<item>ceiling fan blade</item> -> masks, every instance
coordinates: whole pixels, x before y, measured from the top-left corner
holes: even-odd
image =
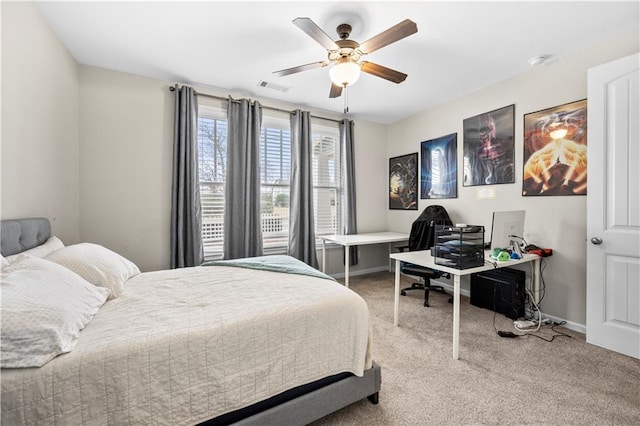
[[[342,93],[343,87],[332,83],[332,84],[329,97],[331,98],[335,98],[340,97]]]
[[[329,50],[335,50],[339,49],[338,45],[317,25],[309,18],[305,17],[298,17],[291,22],[298,27],[312,38],[326,49]]]
[[[327,61],[321,61],[298,66],[286,69],[275,71],[273,73],[280,77],[312,69],[317,68],[326,67],[330,63]]]
[[[407,75],[398,71],[389,68],[373,63],[364,60],[361,64],[361,70],[367,73],[390,81],[396,83],[401,83],[406,79]]]
[[[369,54],[381,48],[415,33],[418,31],[416,23],[408,19],[403,21],[377,35],[360,44],[359,50],[365,54]]]

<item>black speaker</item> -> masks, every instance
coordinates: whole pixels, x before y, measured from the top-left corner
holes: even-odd
[[[526,274],[524,271],[508,268],[497,269],[471,274],[470,289],[470,303],[475,306],[488,309],[493,310],[515,320],[524,317],[525,299],[525,288]]]

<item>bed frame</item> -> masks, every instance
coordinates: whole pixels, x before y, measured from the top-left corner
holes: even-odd
[[[381,387],[381,367],[374,361],[372,368],[365,371],[362,378],[348,373],[333,376],[286,391],[273,397],[236,411],[222,415],[203,423],[206,426],[228,424],[249,425],[281,424],[294,425],[310,423],[362,399],[368,398],[373,404],[377,404]],[[2,256],[7,256],[16,254],[42,244],[51,237],[51,228],[49,220],[45,218],[26,218],[28,219],[0,220],[0,243]]]

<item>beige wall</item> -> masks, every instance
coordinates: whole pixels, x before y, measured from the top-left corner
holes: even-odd
[[[487,229],[485,239],[490,240],[492,211],[526,209],[525,238],[528,242],[554,249],[554,256],[548,259],[544,275],[547,290],[542,307],[543,313],[573,322],[575,328],[582,329],[586,320],[586,196],[521,197],[523,157],[523,114],[587,98],[587,68],[636,52],[640,49],[637,30],[633,33],[627,33],[572,57],[563,58],[553,63],[535,68],[525,74],[492,86],[389,126],[387,130],[388,135],[387,154],[391,157],[419,151],[420,142],[456,132],[458,136],[458,199],[420,200],[419,207],[420,211],[430,204],[441,204],[447,209],[454,222],[482,225]],[[463,119],[515,103],[515,150],[516,183],[490,186],[496,193],[495,200],[478,200],[476,191],[480,187],[463,187],[461,166],[463,138],[462,127]],[[390,230],[407,231],[418,212],[388,211],[387,224]],[[468,280],[463,280],[462,287],[468,290]]]
[[[80,237],[79,208],[79,111],[78,107],[79,89],[77,64],[48,26],[32,3],[20,2],[2,2],[2,86],[1,199],[0,218],[5,219],[24,217],[48,217],[52,222],[53,232],[66,243],[78,242]]]
[[[92,67],[80,66],[80,108],[81,112],[80,129],[81,144],[80,157],[80,227],[82,240],[102,244],[132,260],[143,270],[169,268],[170,193],[171,187],[173,112],[173,102],[166,82]]]

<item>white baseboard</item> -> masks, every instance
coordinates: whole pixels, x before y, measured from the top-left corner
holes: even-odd
[[[432,285],[440,285],[447,290],[452,294],[453,294],[454,290],[454,286],[451,284],[436,280],[431,280]],[[470,290],[462,288],[461,287],[460,293],[461,295],[466,297],[470,297]]]
[[[577,323],[561,318],[546,314],[545,314],[543,310],[542,315],[543,319],[549,319],[555,323],[559,323],[566,322],[562,326],[573,331],[580,332],[578,333],[586,334],[586,325]]]
[[[349,276],[351,277],[356,276],[370,274],[379,272],[388,271],[388,266],[378,266],[378,267],[366,269],[356,270],[350,270]],[[331,274],[330,276],[337,279],[345,278],[345,273],[343,272],[341,273]]]
[[[544,309],[542,312],[542,318],[549,320],[555,323],[563,323],[562,326],[568,329],[584,334],[586,334],[586,327],[585,325],[569,321],[563,318],[558,317],[544,313]],[[527,318],[538,318],[537,313],[535,313],[529,309],[525,309],[525,314]]]

